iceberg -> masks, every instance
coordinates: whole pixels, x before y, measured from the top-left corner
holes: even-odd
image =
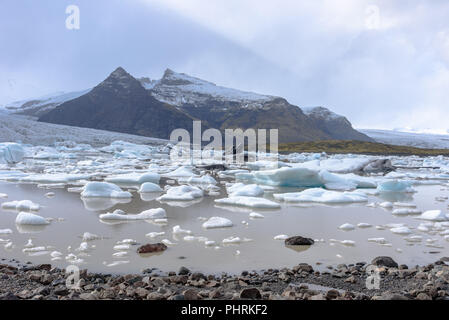
[[[163,195],[157,198],[158,201],[190,201],[199,198],[203,197],[203,191],[197,187],[193,186],[183,185],[182,186],[178,186],[169,188],[166,194]]]
[[[112,198],[132,198],[131,193],[122,190],[121,188],[114,184],[106,182],[89,182],[82,188],[81,197],[84,198],[93,198],[97,197]]]
[[[274,198],[278,200],[282,200],[286,202],[311,202],[331,204],[357,203],[368,202],[368,197],[364,194],[356,191],[352,192],[343,192],[331,191],[319,188],[313,188],[299,192],[279,194],[273,194]]]
[[[25,152],[23,148],[20,144],[16,143],[8,142],[3,142],[5,143],[0,143],[0,164],[12,164],[20,162],[23,158],[25,154]]]
[[[208,229],[219,228],[232,227],[233,225],[232,221],[226,218],[220,217],[212,217],[202,224],[202,227]]]
[[[248,207],[255,208],[280,208],[280,204],[263,198],[253,197],[239,196],[235,196],[233,197],[226,198],[220,199],[216,199],[214,200],[216,203],[228,205],[232,205]]]
[[[17,201],[5,202],[1,204],[2,209],[8,210],[25,211],[37,211],[40,209],[40,205],[32,202],[33,201],[27,200],[23,200],[21,201]]]
[[[370,178],[358,176],[354,174],[337,174],[331,173],[326,170],[322,170],[304,167],[294,167],[292,168],[286,167],[274,170],[258,171],[247,173],[240,173],[236,174],[236,180],[241,181],[266,185],[288,187],[310,188],[323,187],[330,189],[343,190],[351,190],[357,188],[373,188],[377,187],[377,182]]]
[[[390,181],[381,182],[377,187],[377,191],[381,193],[396,192],[411,193],[416,191],[412,188],[412,187],[411,183],[407,181],[393,180],[388,180]]]
[[[258,197],[263,195],[264,193],[264,189],[255,184],[252,184],[246,185],[242,183],[236,183],[231,185],[231,184],[227,186],[227,191],[230,197],[231,196],[245,196]]]
[[[38,215],[32,213],[26,212],[20,212],[17,216],[15,222],[19,225],[46,225],[50,223],[44,218]]]
[[[422,213],[422,215],[418,217],[418,219],[432,221],[444,221],[448,220],[448,218],[446,214],[445,214],[440,210],[432,210]]]
[[[140,187],[139,192],[142,193],[163,192],[161,191],[163,191],[161,187],[157,184],[150,182],[144,182]]]
[[[125,185],[140,185],[147,182],[155,183],[155,184],[159,183],[160,179],[160,175],[157,173],[150,172],[143,174],[135,173],[123,174],[119,175],[111,176],[105,179],[106,182]]]
[[[157,219],[166,218],[166,211],[162,208],[154,208],[156,209],[151,209],[140,212],[142,213],[136,214],[127,214],[125,213],[121,210],[116,210],[112,213],[101,214],[99,217],[102,220],[150,220]]]

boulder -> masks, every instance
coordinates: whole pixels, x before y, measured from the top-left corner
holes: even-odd
[[[137,253],[142,254],[143,254],[158,252],[166,251],[167,247],[165,244],[161,243],[157,243],[153,244],[148,244],[140,246],[137,250]]]
[[[390,257],[386,256],[382,256],[374,258],[371,263],[374,265],[379,266],[387,267],[398,268],[398,264]]]
[[[300,236],[292,236],[294,237],[290,237],[285,240],[285,245],[291,246],[302,245],[310,245],[314,244],[314,240],[309,238],[307,238]]]

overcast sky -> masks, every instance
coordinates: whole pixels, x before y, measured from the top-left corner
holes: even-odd
[[[446,132],[449,127],[449,1],[445,0],[291,0],[273,1],[251,0],[57,0],[2,0],[0,4],[0,103],[44,95],[52,92],[81,90],[96,85],[118,66],[122,66],[133,75],[160,78],[166,67],[226,86],[284,97],[297,106],[324,106],[347,117],[357,128],[410,128]],[[80,8],[80,30],[66,29],[66,7],[73,4]]]

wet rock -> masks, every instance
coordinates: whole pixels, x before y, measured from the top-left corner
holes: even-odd
[[[187,268],[183,266],[179,269],[178,274],[179,275],[186,275],[190,274],[190,270]]]
[[[301,263],[296,266],[293,267],[292,271],[297,273],[302,272],[312,273],[314,271],[312,266],[305,263]]]
[[[196,290],[192,289],[187,289],[189,290],[185,290],[183,293],[185,300],[197,300],[199,299],[198,292]]]
[[[148,244],[140,246],[137,250],[137,253],[142,254],[152,253],[165,251],[167,248],[167,246],[165,244],[161,243],[157,243],[153,244]]]
[[[379,266],[395,268],[398,268],[398,264],[390,257],[386,256],[381,256],[373,259],[371,263],[374,265]]]
[[[416,298],[418,300],[432,300],[432,299],[428,294],[424,293],[419,293]]]
[[[334,289],[330,289],[332,290],[327,291],[326,295],[326,299],[331,300],[333,300],[339,297],[340,295],[339,291]]]
[[[285,241],[285,245],[292,246],[299,246],[304,245],[302,246],[312,245],[314,244],[314,240],[309,238],[307,238],[300,236],[292,236],[294,237],[287,238]]]
[[[243,299],[261,299],[261,295],[260,291],[256,288],[244,288],[240,293],[240,298]]]

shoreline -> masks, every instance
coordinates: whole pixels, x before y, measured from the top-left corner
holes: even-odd
[[[156,272],[135,274],[119,274],[91,273],[86,270],[80,270],[80,289],[68,289],[66,285],[67,276],[62,268],[54,268],[49,264],[24,264],[14,259],[0,259],[0,300],[244,300],[248,299],[267,300],[449,300],[449,257],[444,257],[434,263],[423,266],[415,266],[397,265],[390,257],[377,257],[370,263],[361,262],[345,265],[329,266],[328,271],[316,271],[311,265],[300,263],[292,268],[270,269],[260,272],[243,271],[240,275],[210,275],[199,272],[192,272],[182,266],[179,271],[162,274]],[[371,277],[369,283],[374,284],[373,275],[379,278],[379,289],[367,289],[367,278]],[[370,268],[377,263],[377,269],[371,273]]]

